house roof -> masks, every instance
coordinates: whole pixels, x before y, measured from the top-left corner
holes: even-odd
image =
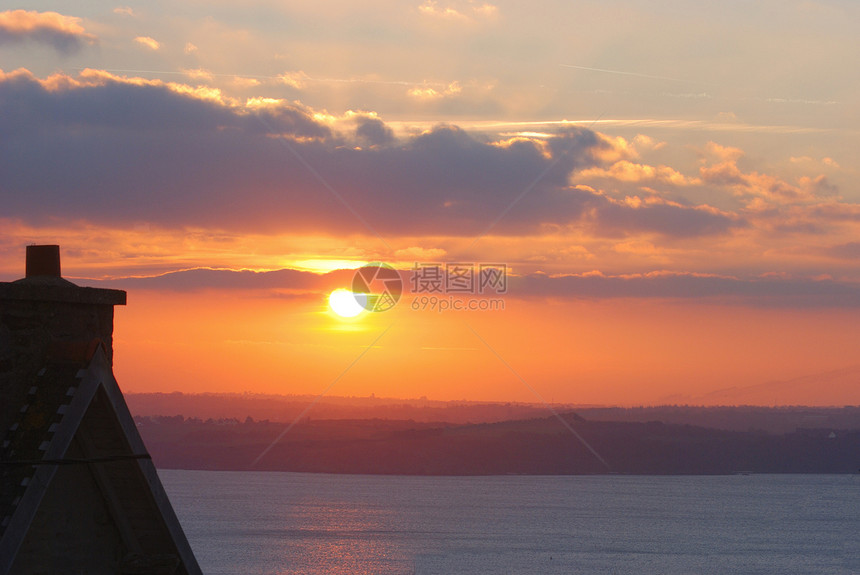
[[[126,305],[127,295],[125,291],[120,290],[85,287],[81,287],[65,279],[42,276],[25,278],[12,282],[0,283],[0,300],[46,301],[51,302],[77,303],[103,305]]]
[[[14,282],[0,284],[0,575],[11,573],[68,573],[93,572],[195,575],[201,572],[139,434],[111,369],[113,306],[126,304],[125,291],[79,287],[59,276],[59,248],[55,246],[28,246],[27,278]]]
[[[114,378],[102,343],[91,342],[81,345],[62,345],[55,347],[43,367],[29,383],[26,403],[21,406],[19,418],[7,431],[0,456],[3,480],[0,502],[0,574],[18,572],[21,565],[41,565],[49,571],[59,561],[69,568],[92,566],[93,555],[102,553],[118,572],[196,574],[201,572]],[[87,524],[88,513],[64,513],[60,507],[68,500],[73,506],[79,501],[92,501],[88,509],[94,516],[105,515],[93,524]],[[55,536],[46,542],[40,535],[48,523]]]

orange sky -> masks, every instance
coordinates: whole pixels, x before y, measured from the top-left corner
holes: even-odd
[[[172,10],[154,10],[149,3],[114,4],[95,0],[61,8],[37,0],[26,10],[0,10],[0,281],[21,278],[25,244],[61,244],[64,275],[76,283],[129,290],[129,305],[116,313],[116,368],[123,387],[130,391],[237,391],[612,404],[734,402],[860,404],[856,352],[860,306],[860,79],[856,27],[860,6],[841,2],[676,5],[638,0],[623,3],[546,1],[540,11],[514,1],[317,2],[174,2]],[[331,290],[350,287],[354,268],[372,261],[392,264],[408,278],[413,264],[504,264],[509,288],[494,311],[415,311],[409,291],[393,310],[343,320],[325,307]]]
[[[745,306],[702,304],[667,300],[541,301],[507,296],[504,312],[414,311],[406,298],[393,310],[345,320],[329,311],[323,293],[299,298],[273,298],[255,292],[166,294],[143,290],[130,293],[128,306],[117,311],[116,372],[126,391],[251,392],[286,394],[376,395],[390,397],[536,402],[545,401],[592,404],[714,403],[704,395],[717,390],[791,379],[853,364],[859,313],[836,310],[807,310],[753,309]],[[830,405],[857,400],[840,389],[821,388],[819,404]],[[775,404],[809,403],[803,393],[787,390],[768,401]]]

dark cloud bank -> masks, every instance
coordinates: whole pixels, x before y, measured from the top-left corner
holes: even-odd
[[[288,105],[252,109],[179,93],[165,86],[108,79],[88,83],[60,82],[52,89],[26,73],[0,76],[0,196],[6,217],[17,217],[37,224],[51,218],[78,219],[115,226],[145,221],[166,226],[201,226],[235,231],[368,233],[366,226],[340,202],[339,195],[377,232],[383,235],[424,234],[472,236],[486,230],[525,190],[533,187],[493,229],[494,234],[524,234],[573,226],[608,237],[648,231],[672,237],[691,237],[724,233],[744,223],[740,217],[714,210],[663,203],[632,207],[595,192],[571,187],[569,178],[581,169],[601,165],[600,152],[611,145],[587,129],[569,129],[549,139],[546,148],[527,140],[500,145],[475,137],[451,125],[398,141],[379,119],[360,118],[346,137],[314,119],[308,110]]]
[[[860,285],[827,279],[815,280],[804,278],[741,278],[683,273],[663,273],[616,276],[593,274],[552,276],[537,273],[509,278],[507,293],[503,297],[532,299],[537,298],[584,299],[591,300],[620,298],[692,300],[770,308],[860,308]],[[350,288],[354,271],[342,270],[321,274],[288,269],[263,272],[217,269],[193,269],[168,273],[154,277],[128,278],[105,281],[84,281],[79,283],[93,286],[132,290],[165,290],[177,292],[193,292],[201,290],[248,290],[281,294],[324,293],[336,288]],[[411,296],[411,270],[405,270],[401,273],[405,295]],[[487,297],[499,297],[496,293]]]

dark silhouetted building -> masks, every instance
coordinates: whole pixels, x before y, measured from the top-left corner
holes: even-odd
[[[112,338],[114,305],[126,305],[125,291],[79,287],[60,276],[59,246],[27,246],[26,278],[0,285],[0,484],[0,574],[200,574],[200,570],[138,432],[112,372]]]

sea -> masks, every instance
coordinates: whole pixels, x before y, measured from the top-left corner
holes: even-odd
[[[860,475],[574,476],[423,477],[309,474],[302,473],[160,470],[159,475],[205,575],[456,574],[804,574],[860,574]]]

